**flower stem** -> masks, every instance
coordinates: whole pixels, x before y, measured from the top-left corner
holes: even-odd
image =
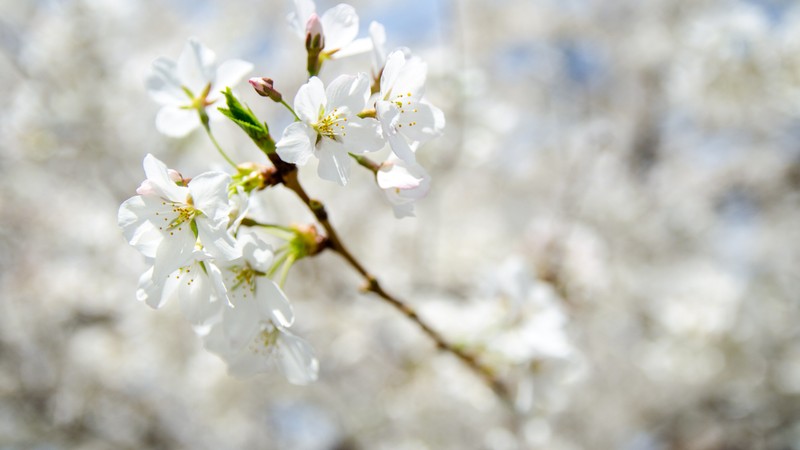
[[[204,109],[197,109],[200,116],[201,122],[209,138],[219,153],[233,168],[237,168],[236,164],[226,153],[222,148],[214,136],[211,130],[208,116]]]
[[[295,121],[301,121],[301,120],[294,110],[285,100],[281,99],[280,102],[284,107],[285,107],[291,112],[295,119]]]
[[[283,184],[295,193],[311,211],[317,220],[325,229],[327,237],[327,247],[339,255],[356,271],[365,279],[364,292],[371,292],[390,304],[402,313],[434,341],[438,349],[451,353],[464,363],[487,383],[501,400],[510,405],[512,401],[510,394],[506,386],[495,374],[493,369],[481,362],[477,356],[449,342],[422,319],[413,308],[403,301],[385,291],[379,282],[352,254],[344,245],[335,229],[329,220],[326,209],[322,203],[309,197],[300,183],[295,169],[283,174]]]

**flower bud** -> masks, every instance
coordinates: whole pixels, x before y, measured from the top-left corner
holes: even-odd
[[[265,77],[259,78],[252,78],[248,80],[248,81],[259,95],[270,98],[272,100],[278,103],[282,101],[282,97],[281,93],[274,89],[273,80],[269,78]]]
[[[306,50],[320,52],[324,47],[324,39],[322,23],[318,15],[314,12],[309,19],[306,25]]]

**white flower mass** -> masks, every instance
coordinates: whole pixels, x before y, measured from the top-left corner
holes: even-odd
[[[0,448],[17,449],[551,449],[800,449],[799,231],[800,3],[783,0],[694,0],[393,2],[281,0],[215,2],[77,0],[0,3],[0,141],[0,289]],[[325,206],[324,213],[352,254],[444,340],[478,358],[508,389],[507,402],[452,352],[444,351],[414,322],[381,299],[335,251],[317,215],[275,178],[273,163],[297,164],[296,181]],[[254,114],[250,132],[265,121],[276,149],[271,162],[241,125],[225,117],[228,95]],[[309,76],[306,40],[309,23],[322,39],[319,73]],[[258,95],[244,80],[269,78],[286,105]],[[216,139],[192,131],[207,125]]]

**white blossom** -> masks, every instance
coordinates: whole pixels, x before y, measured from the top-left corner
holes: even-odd
[[[322,51],[332,58],[339,58],[369,51],[371,47],[371,42],[369,38],[356,39],[359,28],[359,19],[354,8],[350,5],[342,3],[337,5],[323,13],[321,17],[316,16],[316,4],[311,0],[294,0],[295,11],[289,14],[288,18],[290,25],[297,35],[305,40],[309,21],[318,20],[322,30],[324,46]]]
[[[222,329],[222,324],[215,325],[204,339],[206,348],[221,357],[228,365],[229,373],[235,376],[244,377],[270,370],[276,363],[289,382],[300,385],[304,385],[316,380],[318,375],[318,362],[309,343],[291,333],[287,329],[266,320],[259,323],[259,327],[248,342],[242,347],[232,345]]]
[[[414,202],[427,195],[430,187],[430,176],[424,168],[416,163],[404,161],[393,155],[383,164],[376,175],[377,183],[384,192],[388,201],[392,204],[395,216],[399,218],[410,216],[414,216]]]
[[[442,134],[445,124],[445,118],[441,110],[423,100],[424,89],[427,73],[427,66],[419,57],[406,57],[404,50],[394,50],[387,58],[380,80],[380,90],[375,107],[384,135],[389,142],[394,153],[400,158],[409,162],[415,162],[414,147]]]
[[[180,302],[181,310],[188,321],[196,326],[208,325],[220,312],[227,298],[221,272],[208,253],[196,249],[189,264],[178,269],[165,278],[157,278],[153,276],[154,268],[150,267],[140,278],[136,295],[138,299],[157,309],[167,302],[176,299]]]
[[[129,243],[142,253],[145,257],[153,259],[153,279],[162,280],[176,270],[189,264],[197,247],[201,247],[212,256],[226,260],[236,257],[233,239],[227,232],[229,205],[227,192],[231,177],[223,172],[206,172],[195,177],[184,185],[175,183],[164,163],[148,153],[143,164],[147,178],[137,190],[138,195],[126,200],[119,209],[118,223]]]
[[[185,136],[201,124],[198,111],[203,111],[211,120],[222,117],[214,104],[222,97],[221,90],[237,83],[252,70],[252,64],[242,60],[234,59],[226,61],[218,66],[215,62],[215,53],[194,39],[189,39],[177,61],[162,57],[153,62],[152,69],[146,78],[147,89],[154,100],[163,105],[156,117],[156,126],[159,131],[169,136],[178,137]]]
[[[352,162],[348,153],[359,153],[378,150],[383,147],[384,142],[380,134],[380,125],[375,119],[357,117],[358,113],[364,110],[369,94],[369,81],[366,75],[362,73],[356,76],[342,75],[333,80],[326,89],[319,78],[313,77],[304,85],[299,88],[294,101],[295,111],[300,120],[289,125],[284,131],[282,138],[277,144],[277,152],[283,161],[303,166],[313,156],[319,159],[318,173],[321,178],[344,185],[347,183]]]

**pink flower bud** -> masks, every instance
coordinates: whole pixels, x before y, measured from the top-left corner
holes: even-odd
[[[306,27],[306,46],[307,50],[322,50],[324,47],[324,39],[322,23],[319,17],[316,13],[313,13],[308,20]]]
[[[265,77],[260,78],[256,77],[248,80],[258,94],[262,96],[267,97],[276,102],[282,102],[282,97],[281,93],[274,89],[273,80],[269,78]]]

